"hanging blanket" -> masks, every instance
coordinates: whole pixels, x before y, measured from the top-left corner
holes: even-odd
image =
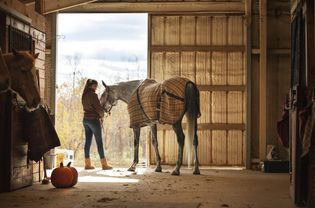
[[[38,109],[32,112],[26,112],[25,121],[25,135],[28,139],[29,145],[29,150],[28,155],[30,160],[34,160],[35,162],[39,161],[46,152],[55,147],[60,146],[59,138],[47,112],[41,105]]]
[[[303,138],[302,145],[302,153],[301,157],[303,157],[308,154],[309,151],[311,147],[313,141],[315,136],[314,130],[315,128],[315,102],[312,102],[314,103],[310,106],[312,107],[310,111],[309,112],[308,111],[309,115],[307,119],[302,137]]]
[[[192,83],[191,81],[185,78],[179,77],[174,77],[164,81],[161,83],[157,83],[155,80],[149,79],[144,80],[131,97],[128,106],[128,110],[130,118],[130,127],[134,127],[137,126],[141,127],[145,126],[150,123],[154,122],[158,122],[162,124],[169,124],[171,125],[182,119],[185,112],[185,91],[187,83]]]

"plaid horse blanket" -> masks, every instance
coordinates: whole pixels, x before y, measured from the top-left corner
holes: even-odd
[[[191,82],[190,80],[182,77],[174,77],[163,81],[161,84],[152,79],[148,79],[144,80],[133,94],[128,104],[128,110],[130,118],[130,127],[141,126],[139,127],[147,126],[147,124],[154,122],[158,122],[162,124],[169,124],[171,125],[182,119],[185,112],[185,91],[187,83]]]

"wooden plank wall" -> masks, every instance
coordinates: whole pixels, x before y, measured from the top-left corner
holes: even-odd
[[[244,165],[245,143],[246,98],[245,89],[245,37],[243,16],[186,15],[150,15],[149,19],[150,23],[150,37],[149,41],[150,55],[150,76],[160,81],[175,75],[180,75],[188,78],[197,83],[198,86],[201,91],[201,111],[202,115],[199,121],[199,156],[201,165]],[[177,159],[177,143],[175,135],[172,130],[159,126],[158,137],[162,160],[163,164],[175,164]],[[151,147],[150,162],[155,163],[154,151]],[[186,163],[186,157],[183,162]]]

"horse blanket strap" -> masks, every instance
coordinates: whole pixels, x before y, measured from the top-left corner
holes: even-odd
[[[174,124],[181,119],[185,112],[185,94],[186,84],[192,81],[185,78],[179,77],[174,77],[157,84],[156,80],[148,79],[144,80],[131,97],[128,106],[128,110],[130,118],[130,127],[140,126],[141,127],[153,122],[158,122],[162,124]]]

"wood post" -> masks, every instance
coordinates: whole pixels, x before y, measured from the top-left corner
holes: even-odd
[[[259,85],[259,115],[260,119],[259,126],[259,156],[260,160],[264,160],[266,156],[266,125],[267,119],[266,121],[267,111],[267,104],[266,106],[267,100],[266,101],[267,95],[267,0],[260,0],[259,4],[260,14],[260,65],[259,78],[260,76]]]
[[[251,169],[251,116],[251,92],[252,94],[251,88],[252,86],[251,82],[252,72],[251,74],[252,69],[251,65],[252,47],[251,31],[252,23],[252,0],[246,0],[245,3],[246,25],[246,125],[245,123],[246,138],[245,143],[246,147],[245,152],[246,150],[245,161],[245,165],[247,169]]]

